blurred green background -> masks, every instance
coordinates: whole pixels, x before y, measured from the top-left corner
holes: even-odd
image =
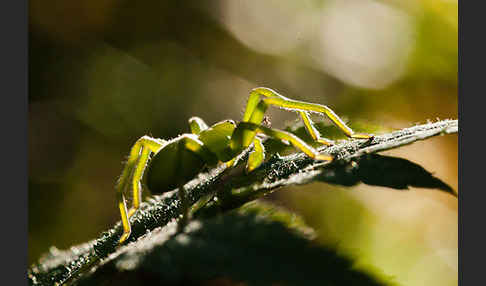
[[[400,0],[378,1],[367,0],[235,1],[157,1],[89,0],[85,1],[31,0],[29,14],[29,263],[34,263],[52,244],[62,249],[92,239],[119,220],[114,193],[114,185],[130,147],[143,134],[169,139],[188,131],[187,118],[197,115],[212,123],[228,118],[241,120],[249,89],[258,86],[272,87],[288,97],[328,105],[350,122],[379,126],[386,130],[406,127],[429,120],[457,118],[458,6],[454,0]],[[443,192],[413,188],[407,192],[363,185],[351,188],[315,183],[274,192],[269,199],[302,215],[308,224],[317,230],[318,240],[356,258],[359,267],[375,270],[405,285],[457,285],[458,273],[457,222],[457,199]],[[432,139],[385,153],[405,158],[421,165],[457,190],[457,135]],[[282,128],[296,119],[295,114],[273,109],[269,113],[273,127]]]

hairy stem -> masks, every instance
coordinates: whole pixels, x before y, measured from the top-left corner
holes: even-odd
[[[290,155],[285,157],[273,156],[253,172],[246,174],[244,170],[244,160],[247,154],[241,154],[236,167],[228,168],[224,165],[199,176],[185,185],[188,204],[193,205],[203,200],[213,202],[214,195],[218,198],[217,203],[209,204],[201,209],[198,213],[211,216],[211,210],[224,211],[238,207],[245,203],[267,194],[280,187],[289,185],[304,184],[320,180],[324,177],[328,178],[334,171],[342,166],[369,154],[395,148],[438,135],[458,133],[458,120],[446,120],[437,122],[420,125],[376,136],[371,140],[348,140],[340,142],[333,146],[319,149],[334,156],[335,160],[331,163],[316,161],[300,153]],[[30,285],[49,285],[70,283],[97,264],[100,260],[115,252],[118,247],[118,240],[123,231],[122,225],[119,221],[113,228],[105,232],[97,239],[71,248],[65,251],[60,251],[53,248],[37,263],[28,270]],[[155,196],[146,202],[142,203],[139,211],[130,218],[132,233],[127,243],[135,241],[146,232],[165,225],[182,215],[183,207],[175,191],[160,196]]]

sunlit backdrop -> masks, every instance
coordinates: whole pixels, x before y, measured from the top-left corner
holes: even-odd
[[[114,191],[114,184],[131,145],[142,135],[170,138],[188,131],[187,118],[196,115],[211,123],[225,119],[241,120],[249,89],[258,86],[270,87],[289,97],[328,105],[347,120],[388,130],[406,127],[429,120],[457,118],[457,64],[458,14],[457,0],[392,0],[216,1],[92,1],[31,0],[30,5],[29,61],[29,262],[33,262],[52,245],[62,249],[94,238],[119,220]],[[308,224],[317,230],[319,242],[333,246],[357,259],[357,266],[389,276],[404,285],[457,285],[458,268],[457,227],[457,199],[445,193],[417,188],[401,191],[363,185],[348,188],[317,183],[289,188],[274,193],[269,199],[302,215]],[[385,153],[418,163],[457,190],[457,135],[436,138]],[[295,114],[272,109],[269,114],[272,126],[282,128],[296,120]]]

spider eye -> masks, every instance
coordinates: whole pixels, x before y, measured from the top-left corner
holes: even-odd
[[[224,121],[225,123],[229,123],[233,125],[233,126],[237,126],[236,125],[235,121],[234,121],[230,119]]]

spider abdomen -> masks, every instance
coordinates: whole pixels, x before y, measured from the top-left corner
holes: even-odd
[[[151,160],[146,173],[146,181],[148,189],[154,194],[159,194],[170,191],[189,181],[197,175],[207,163],[205,161],[193,152],[183,147],[179,144],[179,140],[175,140],[164,146]]]

